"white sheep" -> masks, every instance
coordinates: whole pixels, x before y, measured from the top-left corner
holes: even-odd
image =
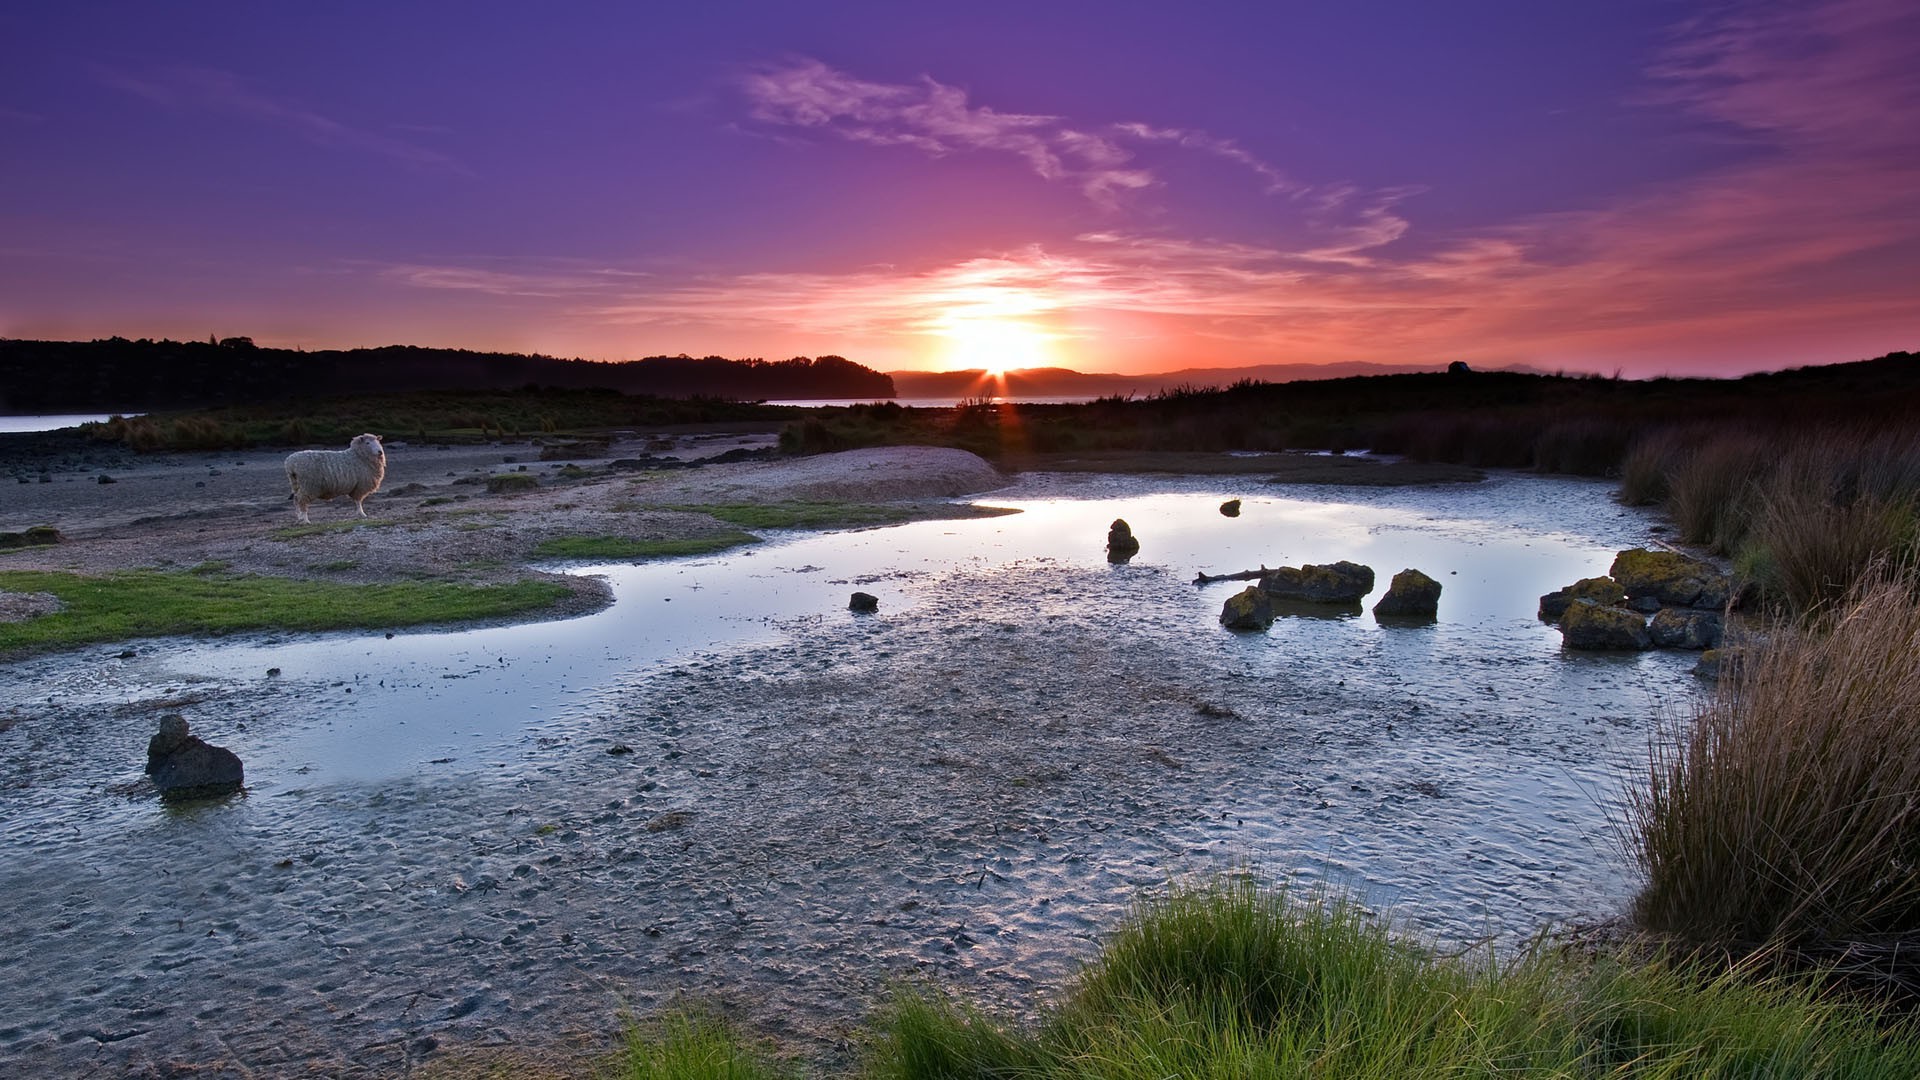
[[[285,465],[298,520],[309,523],[308,507],[312,502],[328,500],[343,495],[353,500],[361,517],[367,517],[363,500],[379,488],[384,476],[386,459],[380,438],[370,433],[353,437],[347,450],[305,450],[294,452],[286,458]]]

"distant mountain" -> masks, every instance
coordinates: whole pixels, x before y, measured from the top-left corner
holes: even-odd
[[[890,377],[837,356],[772,361],[662,355],[628,362],[600,362],[522,354],[396,346],[366,349],[306,351],[256,347],[248,338],[229,338],[217,343],[114,339],[68,342],[0,339],[0,413],[135,412],[368,392],[503,390],[525,387],[594,388],[661,397],[709,397],[743,400],[827,398],[879,399],[895,396]]]
[[[1071,397],[1121,395],[1143,396],[1184,387],[1224,387],[1246,380],[1276,383],[1361,376],[1444,371],[1446,364],[1384,364],[1357,362],[1317,364],[1274,364],[1235,368],[1191,368],[1146,375],[1107,373],[1085,373],[1063,368],[1015,369],[1004,374],[1004,389],[979,369],[943,372],[895,371],[889,373],[901,398],[938,398],[994,395]]]

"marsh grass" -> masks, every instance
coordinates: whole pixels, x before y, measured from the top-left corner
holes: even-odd
[[[1920,552],[1920,436],[1909,430],[1824,426],[1768,439],[1740,429],[1697,427],[1659,430],[1636,443],[1626,456],[1619,498],[1630,505],[1663,501],[1684,540],[1735,558],[1736,568],[1778,609],[1803,613],[1843,597],[1863,569],[1876,561],[1911,562]]]
[[[700,1013],[676,1013],[650,1024],[635,1026],[629,1033],[627,1051],[611,1074],[629,1080],[782,1080],[803,1075],[798,1069],[780,1060],[769,1045],[752,1039],[737,1028],[711,1015]]]
[[[1920,586],[1911,567],[1895,571],[1882,566],[1861,580],[1841,603],[1829,605],[1801,624],[1777,626],[1690,717],[1669,724],[1653,747],[1647,784],[1628,793],[1629,848],[1647,880],[1633,907],[1639,924],[1693,946],[1736,954],[1766,949],[1803,958],[1920,947],[1920,661]],[[1913,978],[1912,959],[1884,973],[1896,982]]]
[[[98,576],[36,571],[0,571],[0,590],[53,593],[65,604],[63,611],[13,623],[0,623],[0,653],[64,647],[131,638],[269,630],[312,631],[394,627],[495,618],[526,613],[555,603],[570,594],[562,584],[529,579],[505,584],[473,586],[433,581],[370,585],[189,572],[131,571]]]
[[[642,559],[675,557],[708,554],[759,542],[758,537],[746,532],[735,531],[714,536],[682,539],[646,540],[617,536],[578,536],[556,537],[541,542],[534,550],[535,557],[561,559]]]
[[[1907,1026],[1879,1024],[1874,1013],[1819,999],[1799,984],[1778,980],[1748,982],[1655,961],[1617,962],[1537,941],[1514,956],[1441,957],[1398,937],[1345,901],[1300,900],[1277,888],[1233,883],[1175,894],[1145,906],[1037,1028],[1022,1030],[930,993],[906,994],[884,1017],[867,1066],[869,1076],[898,1078],[1025,1077],[1309,1077],[1380,1078],[1521,1075],[1584,1077],[1797,1076],[1902,1077],[1920,1068],[1920,1044]]]

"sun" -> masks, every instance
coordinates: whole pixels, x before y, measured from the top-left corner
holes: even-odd
[[[1052,335],[1030,323],[1016,319],[974,317],[953,320],[943,329],[943,335],[949,340],[948,363],[959,369],[984,369],[990,377],[999,377],[1009,370],[1049,366],[1052,358]]]

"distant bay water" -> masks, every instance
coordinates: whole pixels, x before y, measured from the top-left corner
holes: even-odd
[[[33,415],[0,415],[0,433],[25,433],[51,431],[91,422],[104,422],[110,418],[108,414],[37,414]]]
[[[901,397],[886,399],[794,399],[770,400],[766,404],[801,407],[850,406],[860,404],[890,402],[904,407],[927,408],[949,408],[966,401],[979,402],[983,397],[947,396],[943,397]],[[1082,395],[1063,394],[1059,395],[1017,395],[997,396],[987,399],[997,404],[1082,404],[1096,400],[1103,395],[1090,394]]]

